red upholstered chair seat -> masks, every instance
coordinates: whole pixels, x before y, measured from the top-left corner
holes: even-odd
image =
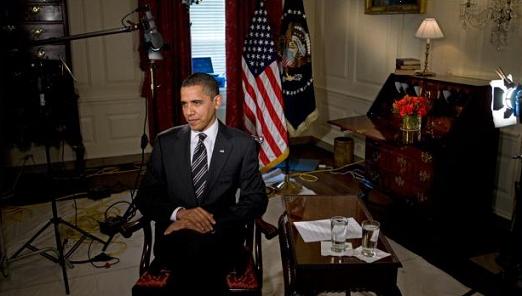
[[[249,289],[253,290],[258,289],[260,286],[255,272],[253,259],[250,255],[244,274],[238,276],[236,272],[230,272],[227,276],[226,280],[228,287],[232,290],[241,289],[245,289],[245,290]]]
[[[146,271],[143,275],[141,275],[135,285],[140,287],[147,288],[151,288],[158,289],[166,287],[167,284],[171,274],[171,271],[167,269],[162,269],[157,275],[153,275],[150,271]]]
[[[228,286],[230,290],[254,290],[258,289],[259,285],[254,267],[254,263],[252,257],[249,257],[248,262],[246,266],[245,272],[240,276],[235,272],[230,272],[227,276],[226,281]],[[146,271],[136,282],[135,287],[139,287],[139,289],[161,289],[165,288],[171,276],[171,271],[165,268],[163,268],[158,274],[154,275],[150,271]]]

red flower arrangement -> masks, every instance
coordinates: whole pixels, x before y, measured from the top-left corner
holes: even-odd
[[[393,103],[393,111],[399,113],[401,117],[415,115],[423,117],[428,113],[430,106],[428,99],[424,97],[418,97],[405,95],[402,99],[398,100]]]

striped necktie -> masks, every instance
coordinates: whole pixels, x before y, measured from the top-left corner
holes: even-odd
[[[203,133],[198,133],[199,140],[195,149],[191,166],[192,170],[193,183],[195,192],[196,199],[200,200],[205,190],[206,186],[208,169],[207,158],[207,151],[203,142],[207,135]]]

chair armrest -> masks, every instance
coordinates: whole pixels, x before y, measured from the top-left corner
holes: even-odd
[[[257,218],[255,222],[256,222],[256,226],[264,235],[267,240],[269,240],[273,238],[278,235],[278,229],[273,225],[265,221],[261,218]]]

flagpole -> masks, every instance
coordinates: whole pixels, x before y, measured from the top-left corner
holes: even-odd
[[[277,192],[281,195],[294,195],[299,194],[303,186],[300,184],[292,180],[290,176],[291,171],[290,170],[290,152],[289,154],[285,161],[285,166],[284,171],[285,169],[285,176],[284,181],[277,186]],[[290,147],[290,136],[287,130],[288,147],[289,145]]]
[[[290,144],[290,134],[297,135],[306,129],[309,123],[317,118],[317,110],[313,88],[313,83],[311,63],[311,40],[308,29],[304,7],[302,0],[296,0],[294,1],[285,1],[283,11],[281,26],[281,38],[280,42],[281,46],[280,50],[282,90],[284,105],[286,122],[286,131],[288,142]],[[303,186],[292,179],[290,158],[290,154],[286,160],[284,169],[286,174],[284,181],[279,192],[282,194],[299,194]]]

